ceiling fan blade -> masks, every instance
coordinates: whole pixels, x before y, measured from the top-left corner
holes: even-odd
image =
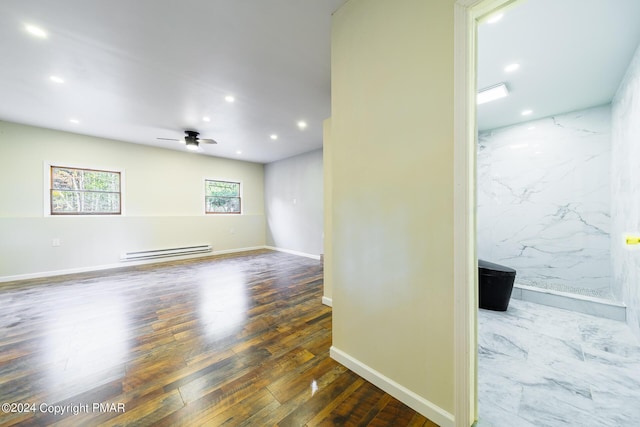
[[[175,141],[182,141],[181,139],[169,138],[165,138],[157,137],[158,140],[162,140]]]
[[[218,142],[212,139],[203,139],[199,138],[197,141],[201,143],[216,144]]]

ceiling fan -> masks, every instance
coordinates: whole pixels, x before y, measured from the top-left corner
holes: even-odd
[[[185,130],[185,135],[184,139],[162,138],[158,137],[157,139],[162,140],[178,141],[186,144],[186,148],[190,150],[197,150],[199,146],[199,143],[218,144],[215,140],[211,139],[207,139],[199,138],[199,132],[190,130]]]

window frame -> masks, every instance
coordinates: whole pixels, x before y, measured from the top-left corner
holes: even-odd
[[[103,217],[125,216],[125,170],[113,167],[82,164],[76,164],[68,162],[54,162],[46,161],[44,164],[44,207],[44,216],[53,217]],[[119,196],[119,212],[98,212],[94,213],[72,212],[53,212],[53,201],[51,196],[53,189],[53,168],[82,170],[87,171],[117,173],[119,176],[120,185]]]
[[[244,211],[243,196],[243,185],[242,181],[237,179],[215,178],[205,177],[203,180],[203,184],[202,188],[203,194],[202,201],[203,199],[203,209],[204,215],[243,215]],[[207,197],[212,197],[207,195],[206,189],[207,185],[207,181],[222,182],[227,183],[238,184],[239,188],[237,197],[239,201],[240,210],[236,212],[217,212],[207,211]]]

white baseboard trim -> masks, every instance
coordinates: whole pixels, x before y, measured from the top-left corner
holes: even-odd
[[[82,267],[49,271],[16,275],[8,276],[0,276],[0,283],[57,276],[72,274],[83,273],[129,267],[133,266],[157,263],[162,263],[179,260],[196,258],[233,253],[245,252],[254,250],[265,249],[265,246],[256,246],[254,247],[249,247],[216,251],[206,253],[168,257],[160,259],[155,259],[132,261],[94,266]]]
[[[326,305],[327,306],[332,307],[332,299],[325,296],[323,296],[322,299],[322,304]]]
[[[286,249],[270,246],[264,246],[264,248],[272,250],[286,253],[295,255],[309,258],[314,259],[319,261],[320,259],[320,255],[309,254],[303,252]]]
[[[213,251],[212,254],[215,255],[219,255],[235,253],[251,251],[263,249],[265,249],[265,246],[256,246],[252,247],[248,247],[236,249],[230,249],[217,251]]]
[[[455,427],[455,420],[453,415],[401,385],[335,347],[331,345],[330,352],[330,356],[335,360],[362,377],[415,410],[442,427]]]
[[[0,283],[49,277],[72,274],[83,273],[121,268],[151,263],[150,261],[132,261],[125,264],[120,263],[116,264],[110,264],[86,267],[73,268],[32,273],[0,277]],[[155,262],[164,262],[169,261],[166,259],[164,260],[155,260]]]

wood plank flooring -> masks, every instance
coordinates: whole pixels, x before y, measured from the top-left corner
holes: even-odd
[[[104,272],[0,284],[0,403],[15,403],[0,413],[0,425],[51,426],[345,426],[436,426],[436,425],[328,357],[331,343],[331,309],[321,304],[323,271],[318,261],[267,250],[142,266]]]

